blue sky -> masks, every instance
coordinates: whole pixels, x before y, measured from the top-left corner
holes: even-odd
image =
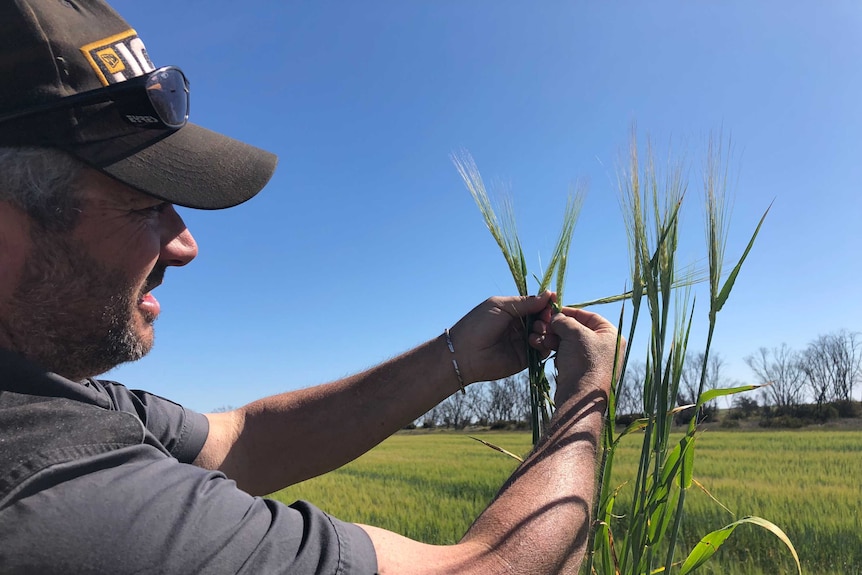
[[[452,151],[469,149],[488,183],[510,191],[530,268],[538,271],[552,249],[569,189],[581,178],[589,189],[573,243],[565,301],[572,303],[621,292],[628,278],[628,255],[615,181],[633,124],[661,150],[689,160],[690,190],[682,224],[685,261],[702,258],[701,171],[708,134],[720,131],[731,138],[734,202],[727,256],[733,264],[767,206],[775,202],[729,302],[720,315],[714,349],[726,359],[726,377],[747,382],[753,377],[742,359],[762,346],[802,348],[816,336],[843,328],[862,331],[860,295],[862,155],[862,9],[857,2],[528,3],[511,1],[343,2],[121,1],[112,3],[139,33],[156,65],[179,65],[191,79],[192,121],[277,153],[281,159],[275,177],[259,196],[239,208],[217,212],[182,212],[200,245],[200,257],[186,268],[170,270],[156,294],[162,305],[155,350],[143,361],[114,370],[108,377],[164,395],[197,410],[243,404],[262,396],[335,379],[371,366],[437,335],[487,296],[515,292],[505,264],[450,161]],[[698,323],[706,321],[706,295],[699,287]],[[704,330],[696,327],[691,348],[703,347]],[[618,307],[596,310],[616,319]],[[634,353],[643,357],[643,344],[636,339]]]

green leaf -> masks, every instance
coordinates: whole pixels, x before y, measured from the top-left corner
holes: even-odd
[[[618,572],[618,568],[615,572],[614,566],[617,562],[614,549],[613,537],[607,522],[599,521],[597,531],[597,538],[601,543],[599,550],[600,555],[602,559],[601,564],[603,568],[603,573],[609,575],[613,575]]]
[[[746,385],[730,388],[724,388],[709,390],[702,393],[698,400],[697,406],[699,407],[704,404],[718,397],[726,396],[753,390],[762,387],[762,385]]]
[[[667,500],[659,503],[650,518],[649,531],[651,544],[656,545],[664,539],[671,520],[674,516],[673,510],[677,507],[678,491],[672,493],[668,493]]]
[[[771,208],[772,203],[761,218],[746,248],[737,264],[729,275],[715,301],[713,306],[715,314],[720,311],[730,295],[731,290],[740,271],[742,265],[753,246],[755,240],[768,213]]]
[[[712,532],[701,539],[686,559],[681,568],[680,575],[686,575],[706,562],[717,550],[732,533],[737,525],[732,523],[732,525]]]
[[[777,536],[789,549],[795,561],[799,575],[802,575],[802,570],[797,553],[792,543],[787,536],[778,526],[760,517],[749,516],[732,523],[705,536],[693,549],[681,567],[680,575],[686,575],[702,565],[710,558],[727,539],[739,525],[749,523],[760,526]]]
[[[684,440],[686,441],[686,445],[683,449],[683,455],[682,472],[680,478],[680,485],[683,489],[687,489],[691,487],[693,479],[694,455],[694,449],[695,445],[694,437],[690,436],[686,436]]]
[[[537,285],[541,286],[542,281],[537,275],[533,274],[531,274],[533,278]],[[541,293],[541,287],[539,290],[539,293]]]
[[[683,454],[683,443],[681,440],[668,455],[662,468],[662,472],[657,484],[656,495],[662,498],[666,497],[674,478],[678,474],[681,463],[681,458]]]
[[[635,431],[641,430],[647,427],[649,421],[648,418],[641,418],[632,422],[617,438],[614,442],[615,447],[623,437]]]

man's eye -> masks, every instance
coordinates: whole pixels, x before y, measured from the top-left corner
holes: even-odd
[[[149,207],[136,210],[138,213],[145,214],[160,214],[166,210],[171,204],[168,202],[162,202]]]

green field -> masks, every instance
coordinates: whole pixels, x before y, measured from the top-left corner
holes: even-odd
[[[794,542],[806,573],[832,575],[862,575],[862,431],[706,431],[697,442],[695,478],[739,517],[756,514],[777,523]],[[451,543],[457,541],[513,469],[516,462],[458,433],[403,434],[394,436],[358,460],[334,472],[279,492],[273,497],[289,503],[297,499],[306,499],[344,520],[377,525],[429,543]],[[796,573],[788,551],[775,537],[749,525],[739,528],[711,562],[697,572],[701,573],[760,574]],[[733,521],[734,517],[695,488],[687,499],[684,533],[691,545],[707,532]],[[526,453],[531,440],[526,433],[477,433],[479,437],[518,453]],[[639,446],[635,437],[618,454],[614,478],[633,478]],[[615,507],[620,513],[626,508],[623,500]],[[628,497],[624,486],[621,499]]]

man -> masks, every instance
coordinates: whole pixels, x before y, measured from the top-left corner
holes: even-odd
[[[574,573],[584,552],[594,487],[595,455],[617,343],[615,328],[596,314],[570,308],[551,316],[551,293],[529,298],[492,298],[476,307],[443,335],[366,372],[328,384],[267,398],[229,413],[199,415],[163,399],[93,377],[119,364],[141,358],[153,346],[153,322],[162,310],[152,293],[170,266],[184,266],[195,257],[198,247],[173,205],[207,209],[225,208],[248,200],[264,186],[276,166],[273,155],[187,123],[188,84],[178,68],[154,68],[142,41],[119,16],[99,0],[8,0],[0,4],[0,573],[274,573],[403,574]],[[526,460],[456,546],[429,546],[378,528],[344,523],[301,501],[289,507],[257,497],[333,469],[355,458],[466,384],[504,377],[525,368],[524,338],[544,355],[557,350],[557,412],[543,442]]]

